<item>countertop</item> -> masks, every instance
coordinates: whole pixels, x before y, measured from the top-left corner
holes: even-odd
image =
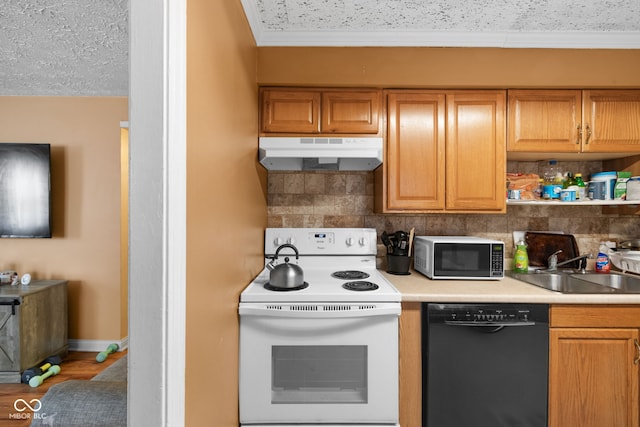
[[[501,280],[432,280],[412,269],[409,275],[396,275],[380,270],[383,275],[402,293],[402,302],[444,302],[523,303],[574,304],[640,304],[640,294],[613,295],[609,294],[563,294],[551,291],[508,277]]]

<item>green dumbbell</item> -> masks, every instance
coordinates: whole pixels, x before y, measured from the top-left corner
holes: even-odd
[[[57,365],[53,365],[43,374],[41,375],[32,377],[29,381],[29,385],[32,387],[37,387],[43,383],[46,379],[52,376],[54,376],[61,372],[61,368]]]
[[[96,361],[100,363],[104,362],[110,354],[114,353],[115,352],[119,349],[119,345],[115,343],[113,343],[108,346],[106,350],[99,353],[96,357]]]

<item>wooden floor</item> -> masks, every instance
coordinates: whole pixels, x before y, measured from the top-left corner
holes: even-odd
[[[113,353],[102,363],[97,363],[96,358],[97,352],[70,352],[60,365],[61,371],[58,375],[50,377],[41,385],[35,388],[30,387],[28,384],[0,384],[0,427],[26,427],[31,423],[32,411],[28,409],[21,415],[16,415],[20,413],[14,408],[14,404],[18,399],[22,399],[27,402],[42,397],[51,386],[70,379],[90,379],[122,357],[127,354],[126,351]],[[20,420],[20,416],[26,418]]]

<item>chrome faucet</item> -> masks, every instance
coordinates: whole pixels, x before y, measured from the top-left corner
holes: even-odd
[[[594,254],[588,253],[590,254],[583,255],[567,260],[558,263],[557,256],[560,253],[564,251],[558,250],[548,257],[548,265],[546,271],[556,271],[558,267],[580,260],[580,273],[586,273],[587,259],[592,259]]]

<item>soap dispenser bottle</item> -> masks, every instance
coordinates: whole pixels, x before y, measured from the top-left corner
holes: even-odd
[[[527,246],[524,240],[520,240],[516,245],[516,249],[514,259],[514,271],[518,273],[528,273],[528,268],[529,261],[528,259]]]

